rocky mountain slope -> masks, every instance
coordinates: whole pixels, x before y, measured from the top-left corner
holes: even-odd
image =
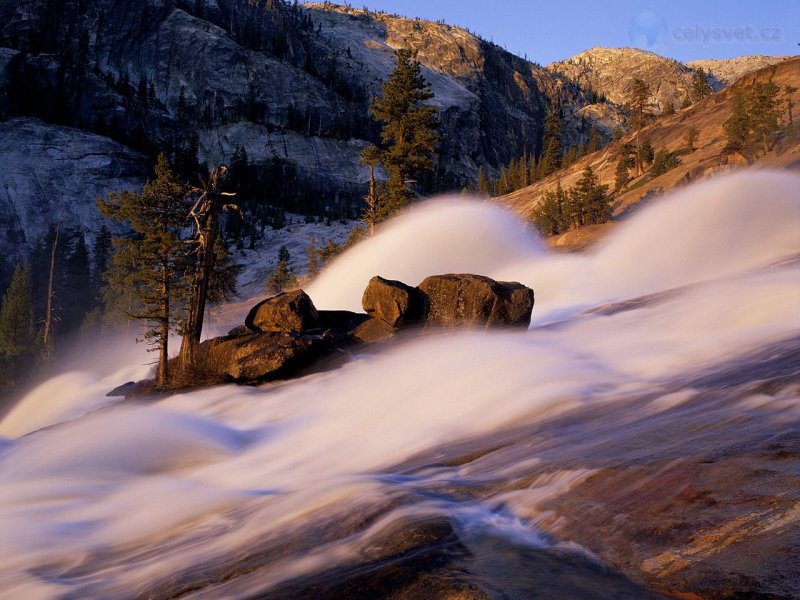
[[[729,157],[723,152],[726,142],[723,125],[730,115],[732,108],[732,90],[750,85],[754,82],[772,80],[780,86],[792,85],[800,89],[800,56],[762,69],[697,103],[670,116],[660,117],[642,130],[641,137],[649,139],[655,149],[665,148],[671,152],[679,151],[685,147],[684,137],[689,127],[695,127],[700,133],[694,152],[681,152],[678,166],[657,177],[650,178],[647,173],[631,181],[621,194],[616,196],[613,203],[615,216],[620,216],[639,204],[675,187],[725,171],[742,168],[781,168],[800,169],[800,139],[785,136],[777,140],[773,150],[750,165],[734,155]],[[564,189],[574,185],[586,167],[590,165],[598,175],[601,182],[613,190],[617,163],[621,144],[632,141],[633,137],[629,135],[581,159],[571,166],[528,187],[496,200],[526,218],[539,203],[544,192],[555,188],[559,179]],[[553,240],[554,244],[573,248],[586,245],[612,227],[613,222],[567,233]],[[800,101],[800,92],[794,91],[793,102],[797,105]]]
[[[633,77],[641,78],[651,86],[651,109],[656,112],[661,112],[670,101],[677,108],[691,88],[693,69],[681,63],[650,52],[632,48],[605,48],[595,47],[563,61],[552,63],[546,67],[550,71],[558,74],[604,97],[611,102],[621,105],[627,102]]]
[[[368,114],[368,103],[393,68],[393,49],[409,46],[418,52],[426,80],[431,84],[442,123],[437,173],[419,183],[424,191],[452,190],[473,183],[480,165],[491,171],[526,152],[539,151],[545,115],[551,106],[561,107],[565,147],[587,141],[592,124],[607,138],[624,120],[619,106],[625,93],[606,71],[618,63],[628,69],[621,81],[634,73],[660,80],[655,103],[682,94],[692,71],[684,66],[641,51],[596,49],[547,69],[517,57],[459,27],[326,4],[292,5],[282,0],[25,0],[0,0],[0,122],[7,133],[0,148],[2,162],[14,165],[0,174],[0,255],[10,258],[30,250],[43,230],[59,220],[65,228],[84,228],[91,236],[100,218],[93,205],[96,197],[113,189],[141,185],[157,152],[166,151],[186,176],[195,180],[206,167],[247,155],[251,175],[259,177],[266,201],[293,212],[352,218],[365,191],[366,169],[358,161],[360,151],[380,133]],[[85,170],[88,155],[101,167]]]
[[[0,0],[0,120],[13,135],[5,140],[1,156],[6,163],[20,159],[10,151],[48,137],[108,159],[107,172],[133,174],[123,185],[139,185],[158,150],[170,154],[184,173],[199,173],[244,151],[254,172],[264,179],[264,200],[294,211],[340,216],[353,215],[365,190],[366,171],[358,161],[361,150],[378,136],[379,128],[368,116],[368,103],[394,67],[393,49],[407,46],[417,50],[440,111],[442,134],[437,174],[422,184],[430,191],[459,188],[474,181],[479,165],[492,169],[540,145],[543,120],[551,104],[564,105],[566,138],[576,144],[588,138],[590,123],[606,116],[579,112],[588,102],[589,92],[458,27],[320,4],[292,5],[281,0],[167,0],[152,2],[125,0]],[[40,210],[44,228],[60,214],[66,227],[87,227],[99,218],[92,205],[97,194],[121,185],[114,174],[102,182],[87,182],[81,160],[39,158],[32,149],[22,170],[14,168],[0,175],[3,236],[0,249],[7,256],[26,221],[21,215]],[[67,193],[82,210],[59,210]],[[60,180],[66,193],[37,182]],[[23,242],[29,246],[36,240],[32,229]]]
[[[720,59],[698,60],[685,63],[689,68],[696,69],[701,68],[708,73],[721,85],[729,85],[744,75],[786,60],[791,57],[785,56],[748,55],[729,59]]]

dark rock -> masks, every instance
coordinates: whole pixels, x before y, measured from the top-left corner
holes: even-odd
[[[358,341],[368,343],[378,343],[386,341],[392,337],[397,331],[383,320],[374,318],[367,318],[369,319],[360,324],[350,332],[350,337]]]
[[[106,394],[107,397],[122,397],[129,398],[137,396],[147,392],[149,388],[150,381],[146,380],[138,381],[139,382],[129,381],[113,389]]]
[[[427,304],[425,323],[426,327],[487,327],[500,326],[529,327],[534,302],[533,290],[517,282],[498,282],[483,276],[467,274],[448,274],[428,277],[418,286]]]
[[[381,319],[392,327],[396,328],[419,320],[422,313],[422,302],[419,290],[398,281],[388,280],[376,275],[370,280],[362,298],[362,305],[367,314],[374,318]]]
[[[238,336],[247,335],[253,332],[244,325],[242,325],[233,328],[228,332],[227,336]]]
[[[288,332],[265,332],[239,336],[215,338],[203,343],[201,347],[205,361],[211,371],[221,379],[244,382],[251,381],[266,381],[289,377],[315,360],[329,344],[320,336],[301,335]]]
[[[317,328],[319,324],[318,313],[311,300],[302,289],[289,292],[284,292],[261,302],[252,308],[245,321],[245,326],[250,330],[256,332],[301,332]]]
[[[369,315],[348,311],[338,311],[320,310],[318,313],[319,327],[324,330],[330,329],[338,331],[350,331],[365,321],[369,319]]]

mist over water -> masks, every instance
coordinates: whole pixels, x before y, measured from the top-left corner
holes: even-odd
[[[295,540],[301,550],[284,550],[239,587],[233,582],[224,595],[235,597],[363,556],[365,546],[399,519],[446,513],[466,530],[488,528],[533,545],[548,544],[531,521],[514,512],[514,506],[534,506],[543,496],[562,494],[592,471],[588,466],[561,473],[515,494],[501,509],[494,498],[464,502],[432,498],[388,510],[374,524],[319,543],[303,542],[304,527],[328,518],[342,520],[367,506],[379,506],[407,489],[410,479],[397,476],[400,463],[443,446],[584,409],[616,411],[620,401],[665,389],[664,400],[636,405],[642,415],[673,407],[692,397],[692,389],[671,389],[671,383],[734,362],[738,357],[799,334],[800,320],[800,176],[785,173],[746,173],[717,178],[682,190],[634,214],[594,251],[579,255],[553,254],[525,224],[497,206],[475,200],[439,199],[426,202],[387,224],[377,235],[344,254],[306,290],[319,308],[358,310],[365,283],[375,274],[416,285],[429,274],[472,272],[531,285],[537,297],[529,332],[437,334],[405,341],[375,355],[359,357],[338,370],[281,384],[258,387],[220,386],[146,403],[119,403],[105,397],[107,390],[142,374],[141,361],[100,372],[70,372],[51,379],[25,397],[0,424],[0,585],[10,597],[131,597],[203,564],[225,564],[246,549]],[[450,482],[477,476],[461,467],[414,474],[415,486],[430,477]],[[513,471],[545,459],[532,454],[512,464],[493,465],[493,472]]]

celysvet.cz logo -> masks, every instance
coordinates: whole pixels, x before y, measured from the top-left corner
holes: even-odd
[[[674,41],[681,43],[700,43],[704,44],[733,42],[744,43],[756,42],[761,43],[780,42],[783,38],[783,29],[779,27],[733,26],[715,26],[694,25],[672,28],[671,35]]]

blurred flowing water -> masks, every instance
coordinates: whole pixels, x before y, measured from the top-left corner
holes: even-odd
[[[346,597],[336,582],[359,577],[414,548],[439,544],[438,561],[472,560],[475,582],[511,597],[528,597],[536,573],[524,570],[529,553],[596,578],[593,591],[620,586],[580,542],[542,533],[552,513],[542,508],[618,460],[678,457],[722,444],[726,435],[767,435],[800,422],[796,367],[800,330],[800,176],[762,172],[724,176],[680,190],[631,216],[592,252],[578,255],[553,254],[523,222],[493,204],[463,199],[435,199],[417,206],[338,259],[307,290],[319,308],[358,310],[365,283],[375,274],[416,284],[431,273],[470,272],[526,283],[537,293],[533,321],[528,332],[465,332],[406,337],[377,353],[355,357],[340,369],[284,383],[254,387],[220,386],[148,402],[120,402],[104,397],[109,388],[147,373],[140,356],[122,351],[117,369],[71,371],[45,382],[21,400],[0,424],[0,596],[12,598],[246,597]],[[755,380],[774,383],[767,392],[740,392]],[[409,565],[424,571],[436,561],[422,553]],[[390,583],[373,578],[373,598]],[[575,577],[552,585],[577,585]],[[734,429],[744,413],[753,418]]]

